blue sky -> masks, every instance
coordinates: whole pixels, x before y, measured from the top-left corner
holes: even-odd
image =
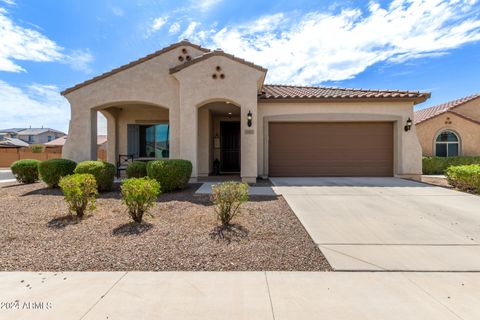
[[[67,131],[70,110],[67,101],[58,94],[62,89],[129,62],[184,38],[210,48],[219,48],[268,68],[267,83],[276,83],[383,89],[406,89],[432,92],[432,98],[418,107],[426,107],[480,91],[480,5],[476,0],[372,1],[274,1],[238,1],[216,0],[197,1],[109,0],[99,1],[81,0],[0,0],[0,127],[48,126]],[[104,131],[104,122],[99,129]]]

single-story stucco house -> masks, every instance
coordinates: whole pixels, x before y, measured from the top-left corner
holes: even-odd
[[[192,179],[210,175],[218,165],[222,173],[239,173],[243,181],[252,182],[258,177],[275,176],[387,176],[418,177],[421,173],[421,148],[417,138],[415,127],[410,124],[413,118],[413,106],[428,99],[431,94],[408,91],[348,89],[284,85],[269,85],[264,83],[267,69],[219,50],[212,51],[184,40],[140,59],[72,87],[62,92],[71,104],[71,118],[68,138],[63,149],[63,157],[78,161],[96,158],[97,112],[101,112],[107,119],[108,142],[107,159],[114,164],[120,155],[132,155],[142,159],[165,158],[189,159],[193,165]]]
[[[444,103],[431,107],[416,111],[414,115],[417,130],[417,134],[425,156],[438,156],[442,157],[451,156],[480,156],[480,94],[475,94],[465,97]]]

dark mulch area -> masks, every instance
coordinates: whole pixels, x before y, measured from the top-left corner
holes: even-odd
[[[43,183],[21,185],[12,183],[0,187],[0,270],[5,271],[148,270],[152,271],[171,270],[208,271],[235,270],[295,270],[308,271],[331,270],[330,266],[282,197],[253,197],[244,205],[241,216],[235,219],[229,228],[220,228],[215,220],[213,208],[207,195],[193,195],[198,185],[191,185],[184,191],[160,195],[156,206],[142,224],[131,223],[128,215],[121,203],[118,190],[100,195],[95,212],[79,222],[69,216],[60,189],[47,189]]]

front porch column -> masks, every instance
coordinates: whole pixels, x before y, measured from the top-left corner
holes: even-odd
[[[188,103],[184,104],[181,104],[180,121],[180,158],[191,161],[192,165],[192,170],[191,181],[194,182],[196,181],[198,176],[197,159],[197,144],[198,140],[197,109],[194,105]]]
[[[72,112],[72,116],[69,127],[68,136],[62,151],[62,157],[65,158],[70,159],[78,163],[79,162],[87,160],[97,160],[97,111],[89,108],[78,105],[72,105],[71,108]]]
[[[179,108],[171,107],[169,110],[169,158],[176,159],[181,158],[180,153],[180,139],[181,141],[180,132],[180,115]]]
[[[258,132],[257,123],[257,104],[250,101],[241,105],[241,123],[240,127],[241,143],[241,177],[243,182],[252,183],[256,183],[257,173],[257,130]],[[248,121],[247,116],[250,111],[252,114],[252,124],[250,128],[248,125]]]
[[[115,108],[111,108],[107,110],[102,110],[101,112],[107,120],[107,162],[114,164],[116,164],[118,157],[118,116],[119,110]]]

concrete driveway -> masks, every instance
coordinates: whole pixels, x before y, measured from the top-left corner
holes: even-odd
[[[0,183],[7,182],[11,182],[15,181],[15,178],[11,172],[11,170],[9,169],[4,169],[0,168]]]
[[[407,271],[480,271],[480,197],[448,189],[396,178],[272,178],[275,191],[284,197],[335,270],[384,270]]]

